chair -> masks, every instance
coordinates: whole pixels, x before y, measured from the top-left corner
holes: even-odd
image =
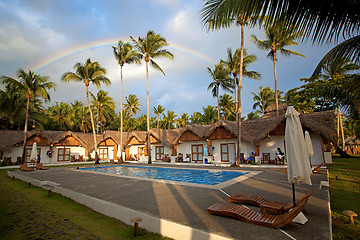
[[[110,163],[113,164],[118,164],[120,163],[116,162],[112,159],[110,159]]]
[[[23,171],[34,171],[34,169],[32,168],[28,168],[27,164],[20,164],[20,170]]]
[[[324,162],[322,162],[319,166],[315,167],[312,171],[312,173],[318,173],[320,169],[324,164]]]
[[[275,159],[275,164],[278,165],[284,165],[285,163],[285,156],[281,157],[283,158],[281,160],[280,158],[276,156]]]
[[[12,164],[11,157],[4,157],[4,162],[7,164],[5,165],[11,166]]]
[[[244,153],[240,153],[240,163],[245,163],[245,160]]]
[[[281,214],[287,212],[293,207],[293,203],[285,203],[270,201],[262,197],[254,195],[243,195],[235,194],[237,195],[233,195],[228,198],[228,202],[239,203],[248,204],[260,207],[260,211],[262,212],[264,210],[275,212],[278,214]],[[310,191],[300,199],[296,201],[296,205],[298,205],[302,203],[302,202],[306,200],[307,201],[310,196],[314,193],[314,189]]]
[[[241,205],[225,204],[218,203],[211,206],[207,209],[207,213],[210,214],[228,217],[234,218],[245,222],[262,226],[273,228],[279,228],[284,226],[291,222],[304,208],[306,204],[307,199],[298,205],[287,212],[281,215],[266,214],[254,211],[246,207]]]
[[[271,160],[270,157],[270,153],[262,153],[263,157],[261,159],[261,163],[264,164],[270,164],[275,163],[275,160]]]
[[[77,158],[76,160],[75,155],[71,155],[71,160],[69,161],[73,162],[77,162]]]
[[[42,163],[36,163],[36,169],[39,170],[47,170],[50,168],[45,167],[44,168]]]
[[[83,155],[79,155],[78,161],[81,162],[85,161],[84,160]]]

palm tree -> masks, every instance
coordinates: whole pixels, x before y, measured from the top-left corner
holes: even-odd
[[[223,94],[220,98],[220,106],[224,115],[224,119],[227,120],[229,119],[227,118],[235,113],[235,104],[234,100],[232,96],[227,94]]]
[[[215,122],[216,122],[216,117],[217,111],[214,106],[207,105],[209,106],[205,107],[207,108],[203,107],[203,112],[202,116],[201,121],[203,124],[211,124]]]
[[[200,112],[193,112],[193,113],[190,118],[190,122],[196,124],[197,124],[201,123],[202,115]]]
[[[129,43],[123,43],[120,39],[118,42],[118,46],[116,47],[113,46],[113,52],[114,56],[118,63],[120,67],[121,84],[120,101],[120,135],[121,133],[120,142],[120,150],[122,153],[123,125],[123,110],[122,112],[123,104],[123,66],[126,64],[130,64],[135,63],[140,64],[141,62],[140,63],[141,56],[134,50],[132,45]],[[122,154],[121,152],[120,157],[122,160]]]
[[[254,111],[258,106],[261,110],[262,115],[264,115],[265,111],[265,109],[275,101],[275,97],[274,92],[270,87],[266,87],[264,88],[261,86],[260,85],[258,93],[250,92],[254,95],[253,99],[255,103],[254,103],[253,107]]]
[[[141,54],[145,61],[146,65],[146,69],[147,91],[147,130],[148,152],[148,163],[151,164],[151,158],[150,135],[150,117],[149,86],[149,82],[148,65],[149,63],[158,70],[159,70],[165,75],[164,71],[160,67],[153,59],[158,58],[162,58],[164,57],[173,60],[173,54],[163,47],[169,46],[164,38],[157,34],[153,31],[149,31],[144,39],[140,37],[136,41],[132,36],[131,38],[134,44],[137,51]]]
[[[140,108],[139,108],[141,105],[138,97],[134,94],[131,94],[127,97],[125,97],[126,103],[124,105],[125,109],[125,113],[126,112],[131,115],[136,116],[136,115],[140,110]]]
[[[178,128],[185,127],[189,122],[190,118],[188,114],[187,113],[183,113],[180,118],[177,119],[177,126]]]
[[[90,94],[92,98],[92,103],[97,112],[96,114],[97,118],[97,125],[96,129],[98,135],[99,133],[99,125],[105,126],[106,122],[110,121],[115,114],[115,102],[114,102],[112,97],[108,96],[108,92],[101,90],[97,93],[97,95],[96,96],[90,92]],[[100,132],[102,132],[101,129]]]
[[[358,31],[360,26],[359,15],[357,10],[360,9],[360,1],[348,1],[344,2],[335,0],[326,1],[326,5],[321,1],[296,1],[280,0],[276,1],[260,0],[241,0],[237,1],[229,0],[207,0],[202,11],[204,17],[214,18],[218,21],[236,18],[240,12],[247,16],[255,16],[264,21],[266,27],[272,24],[273,19],[280,19],[284,17],[289,20],[285,23],[285,28],[296,26],[300,30],[306,34],[304,39],[309,38],[314,42],[319,42],[319,43],[335,41],[341,36],[350,38],[341,43],[332,49],[321,61],[315,71],[314,76],[318,73],[325,61],[331,61],[340,57],[348,58],[359,63],[360,59],[360,50],[359,46],[360,38]]]
[[[263,41],[258,39],[254,34],[251,37],[252,42],[262,50],[270,50],[267,56],[268,58],[272,59],[273,63],[274,74],[275,88],[275,96],[276,112],[278,116],[278,97],[277,80],[276,65],[277,57],[276,55],[279,50],[282,55],[288,56],[295,55],[306,57],[299,53],[292,50],[286,49],[287,46],[299,45],[295,40],[301,37],[302,33],[298,31],[294,31],[290,28],[284,28],[284,21],[280,20],[265,29],[266,40]]]
[[[306,89],[294,88],[289,90],[288,90],[285,95],[285,101],[287,105],[293,105],[298,112],[301,113],[306,113],[313,112],[315,109],[315,102],[313,98],[315,96],[310,92]]]
[[[223,90],[227,91],[232,92],[231,88],[232,88],[231,80],[229,76],[229,70],[224,63],[220,63],[215,65],[214,71],[208,67],[207,68],[208,72],[212,79],[213,80],[209,85],[207,89],[208,91],[211,90],[213,95],[213,97],[217,97],[218,115],[218,120],[220,120],[220,113],[219,94],[220,86]]]
[[[175,111],[169,111],[168,109],[166,116],[165,113],[163,117],[166,122],[167,122],[168,128],[169,129],[173,128],[173,125],[172,125],[175,121],[175,119],[178,115],[173,112]]]
[[[99,89],[102,83],[108,86],[112,82],[105,76],[106,72],[106,69],[102,67],[98,62],[91,62],[90,58],[86,60],[85,65],[79,62],[74,65],[75,72],[67,72],[62,75],[62,81],[69,82],[69,81],[82,82],[85,84],[88,107],[90,114],[92,128],[94,141],[95,157],[95,164],[99,164],[99,161],[97,151],[97,143],[95,129],[94,125],[93,114],[90,106],[89,93],[88,88],[90,83],[95,84]]]
[[[247,120],[254,120],[259,118],[258,113],[259,112],[251,112],[247,114]]]
[[[53,120],[56,124],[57,128],[57,130],[62,130],[64,131],[69,130],[69,129],[71,125],[71,108],[69,104],[67,103],[61,102],[60,104],[57,102],[54,103],[56,104],[48,108],[49,117],[53,119]]]
[[[27,129],[29,114],[29,109],[30,101],[33,99],[43,98],[46,102],[50,100],[50,96],[48,90],[55,88],[56,84],[48,81],[50,77],[46,76],[41,76],[38,74],[36,74],[30,70],[26,73],[23,69],[19,69],[17,73],[18,79],[10,78],[12,77],[2,76],[1,78],[3,83],[7,84],[15,88],[19,92],[20,92],[26,96],[26,112],[25,116],[24,137],[22,159],[23,162],[25,158],[25,152],[27,137]]]
[[[159,128],[159,120],[160,114],[162,114],[165,110],[165,108],[163,106],[159,105],[157,107],[153,107],[153,111],[155,115],[156,113],[157,117],[157,128]]]

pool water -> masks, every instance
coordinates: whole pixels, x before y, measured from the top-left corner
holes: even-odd
[[[100,167],[80,168],[80,170],[84,170],[99,173],[104,173],[116,175],[154,179],[172,181],[191,183],[207,185],[216,185],[233,179],[244,175],[250,172],[228,171],[205,170],[183,169],[168,168],[150,167],[128,166],[103,166],[105,167]]]

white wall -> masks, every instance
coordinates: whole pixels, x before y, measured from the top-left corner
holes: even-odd
[[[70,148],[70,160],[72,155],[75,155],[75,158],[79,158],[79,155],[83,155],[85,161],[88,157],[89,156],[85,155],[85,148],[81,147],[67,146],[53,146],[52,163],[56,163],[58,159],[58,149],[63,148]],[[93,153],[90,155],[94,155],[93,157],[95,157],[95,155],[93,150]],[[51,162],[51,159],[50,160]]]
[[[156,160],[156,154],[155,156],[156,151],[157,150],[155,150],[157,146],[163,146],[164,148],[164,154],[167,154],[172,160],[171,156],[172,158],[171,153],[172,155],[172,150],[169,146],[159,143],[155,143],[157,144],[151,144],[151,156],[152,160]]]
[[[259,153],[260,153],[259,157],[261,158],[262,157],[262,153],[270,153],[270,159],[275,159],[276,154],[278,146],[284,152],[285,152],[285,148],[284,143],[285,136],[284,135],[282,136],[270,136],[270,138],[266,138],[262,141],[260,143]]]
[[[21,157],[22,155],[22,150],[23,152],[22,146],[17,146],[19,147],[14,147],[11,149],[4,152],[3,157],[11,157],[11,161],[15,164],[17,160],[17,157]],[[49,150],[49,146],[38,146],[36,147],[41,149],[40,154],[41,162],[46,164],[47,163],[51,163],[50,160],[51,160],[47,154],[46,156],[46,152]],[[26,148],[32,148],[32,146],[26,146]]]
[[[321,142],[321,138],[320,135],[316,134],[310,134],[311,139],[312,141],[314,152],[314,156],[311,157],[311,165],[313,166],[317,166],[321,164],[324,160],[323,155]]]
[[[207,147],[207,145],[206,141],[192,141],[188,142],[183,142],[178,144],[177,153],[178,155],[179,153],[183,154],[184,157],[188,154],[190,154],[191,157],[191,145],[203,145],[203,148]],[[192,161],[192,156],[191,159]]]
[[[237,149],[236,144],[237,146],[237,139],[226,139],[222,140],[212,140],[212,146],[215,147],[214,152],[214,162],[217,163],[221,163],[221,150],[220,145],[222,144],[229,143],[227,144],[231,143],[235,145],[235,154],[234,159],[229,159],[229,162],[235,162],[236,158],[236,153]],[[244,157],[245,159],[249,157],[251,152],[255,152],[255,147],[251,144],[246,142],[242,142],[241,145],[241,153],[244,153]]]
[[[145,147],[145,145],[132,145],[129,149],[129,157],[131,154],[134,158],[135,154],[138,155],[138,148],[141,147]]]

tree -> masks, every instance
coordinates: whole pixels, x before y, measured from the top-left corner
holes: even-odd
[[[177,126],[178,128],[185,127],[189,122],[190,118],[188,114],[187,113],[183,113],[180,118],[177,119]]]
[[[259,118],[258,113],[259,112],[251,112],[247,114],[247,120],[254,120]]]
[[[115,102],[114,102],[112,97],[108,96],[108,92],[101,90],[97,93],[97,95],[96,96],[90,92],[90,94],[93,100],[92,101],[93,106],[96,110],[97,122],[97,134],[99,134],[99,129],[98,131],[99,126],[101,126],[105,127],[106,123],[110,121],[115,114]],[[100,130],[100,134],[102,132],[101,128]]]
[[[222,110],[224,117],[225,120],[228,120],[229,116],[234,115],[235,115],[235,104],[234,100],[232,96],[227,94],[223,94],[220,98],[220,106]]]
[[[261,86],[260,85],[258,93],[250,92],[254,95],[253,99],[255,103],[254,102],[253,109],[256,110],[259,106],[261,114],[264,115],[265,113],[265,109],[275,101],[275,97],[274,92],[270,87],[266,87],[264,88]]]
[[[136,115],[140,110],[140,108],[139,108],[141,105],[139,99],[136,95],[132,94],[131,94],[127,97],[125,97],[126,103],[124,104],[125,108],[125,112],[126,112],[130,115],[136,116]]]
[[[300,113],[306,113],[313,112],[315,109],[315,101],[314,101],[312,93],[307,90],[307,89],[294,88],[289,90],[288,90],[285,95],[285,102],[287,105],[291,105],[295,107],[296,110]]]
[[[130,64],[135,63],[139,64],[142,62],[140,61],[141,57],[140,54],[135,51],[130,43],[123,43],[120,39],[118,42],[118,46],[116,47],[113,46],[113,52],[114,56],[118,63],[120,67],[121,84],[120,101],[120,150],[122,153],[122,149],[123,145],[122,143],[123,135],[123,66],[126,64]],[[121,152],[120,157],[122,160],[122,154]]]
[[[168,109],[166,116],[165,113],[163,117],[166,122],[167,122],[168,128],[169,129],[173,128],[173,123],[175,122],[175,118],[178,116],[173,112],[175,111],[169,111]]]
[[[156,113],[157,117],[157,128],[159,128],[159,118],[161,114],[165,111],[165,108],[163,106],[159,105],[157,107],[153,107],[153,111],[155,115]]]
[[[55,83],[48,81],[50,77],[46,76],[41,76],[38,74],[36,74],[30,70],[26,73],[23,69],[19,69],[17,73],[18,79],[10,78],[12,77],[2,76],[1,78],[4,83],[9,85],[9,87],[13,87],[19,92],[26,96],[26,112],[25,116],[24,137],[23,150],[22,157],[22,161],[26,160],[25,159],[25,152],[27,137],[27,132],[29,113],[29,107],[31,99],[36,99],[41,98],[46,101],[50,101],[50,96],[48,90],[56,87]]]
[[[90,58],[86,60],[85,65],[79,62],[74,65],[75,72],[67,72],[62,75],[62,81],[68,82],[72,81],[79,82],[83,82],[85,85],[88,107],[90,115],[93,134],[94,141],[95,157],[95,164],[99,164],[99,161],[97,151],[97,143],[95,129],[94,125],[93,114],[90,106],[89,93],[88,86],[89,88],[90,83],[95,84],[97,88],[100,88],[102,82],[103,83],[108,86],[112,82],[105,76],[106,72],[106,69],[102,67],[98,62],[91,62]]]
[[[65,131],[69,130],[71,126],[71,108],[69,104],[68,103],[60,102],[60,104],[57,102],[54,103],[56,104],[50,107],[49,106],[48,113],[50,118],[52,118],[57,127],[56,130],[60,130]]]
[[[203,107],[203,113],[201,119],[201,123],[206,124],[210,124],[215,123],[217,119],[216,120],[217,111],[214,106],[207,105],[209,106],[205,107],[207,108]]]
[[[258,39],[254,34],[251,37],[252,42],[262,50],[270,50],[267,56],[269,58],[273,61],[274,76],[275,86],[275,96],[276,112],[278,116],[278,92],[277,75],[276,68],[277,54],[278,50],[284,56],[296,55],[304,57],[306,56],[292,50],[286,49],[285,47],[294,45],[298,45],[298,43],[294,41],[300,37],[301,37],[302,33],[298,31],[294,31],[290,28],[284,28],[284,20],[280,20],[273,23],[275,24],[266,28],[265,29],[266,40],[263,41]]]
[[[219,94],[220,88],[221,88],[226,91],[232,92],[231,88],[232,88],[231,80],[229,76],[229,70],[224,63],[219,63],[221,64],[216,64],[214,70],[213,70],[208,67],[207,68],[208,72],[212,79],[213,80],[209,85],[207,89],[208,91],[211,90],[212,92],[213,97],[217,97],[218,116],[218,120],[220,120],[220,111]]]
[[[190,122],[194,124],[198,124],[201,123],[202,115],[200,112],[193,112],[193,113],[190,118]]]
[[[157,34],[153,31],[149,31],[144,39],[140,37],[136,41],[132,36],[131,38],[138,53],[140,53],[146,64],[146,69],[147,91],[147,131],[148,153],[148,163],[151,164],[151,157],[150,134],[150,115],[149,86],[149,81],[148,66],[149,62],[156,69],[161,71],[165,75],[164,71],[160,67],[153,59],[160,58],[164,58],[173,59],[173,54],[164,48],[169,45],[164,38]]]

